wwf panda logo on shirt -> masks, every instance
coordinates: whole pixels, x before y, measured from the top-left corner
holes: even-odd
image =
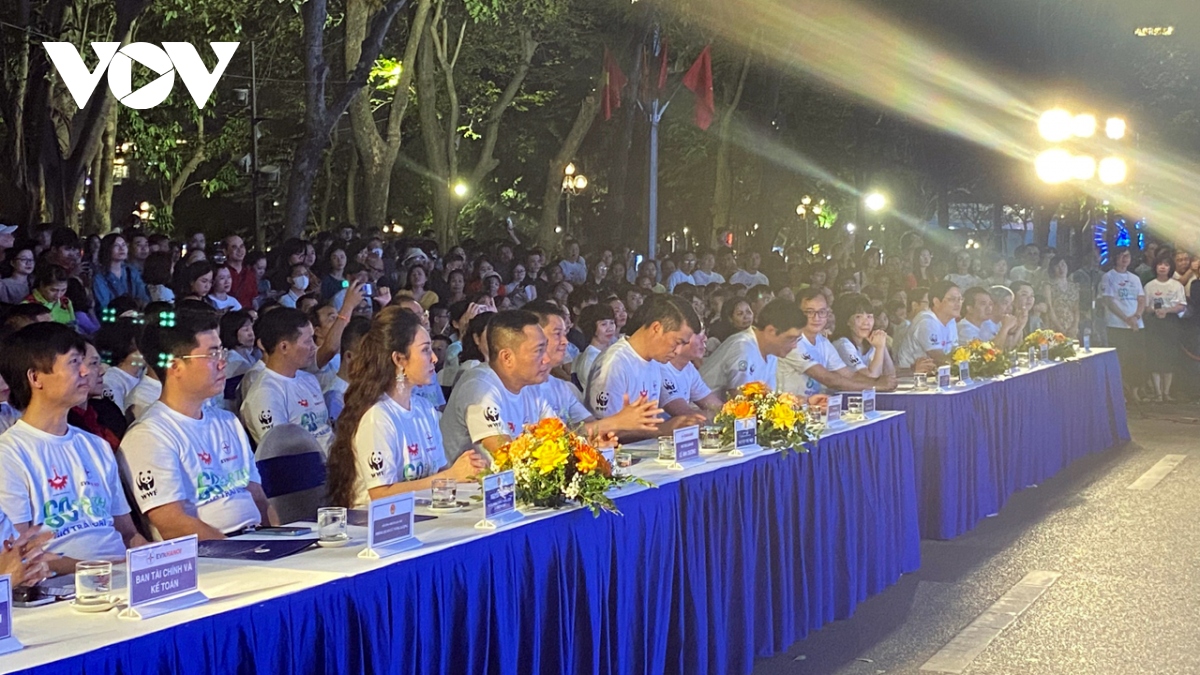
[[[597,394],[596,399],[596,407],[599,409],[606,409],[608,405],[609,401],[609,397],[607,393],[602,391]]]
[[[500,411],[494,406],[488,406],[484,411],[484,417],[487,422],[491,424],[497,424],[500,420]]]
[[[154,496],[158,493],[155,488],[155,480],[151,469],[144,471],[139,471],[136,482],[137,487],[141,491],[143,498]]]
[[[273,417],[270,411],[266,410],[262,410],[259,415],[258,420],[264,428],[271,428],[273,425]]]
[[[102,397],[110,401],[115,401],[115,395],[111,387],[105,387],[102,392]]]
[[[663,386],[667,393],[671,394],[675,393],[677,388],[675,382],[668,380],[663,380]]]
[[[384,462],[382,454],[378,450],[371,453],[369,460],[369,466],[377,475],[383,467]]]

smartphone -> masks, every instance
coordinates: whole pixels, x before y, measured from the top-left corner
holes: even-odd
[[[1154,300],[1154,309],[1158,310],[1163,308],[1163,300],[1160,298]]]
[[[261,527],[254,530],[253,533],[260,534],[271,534],[285,536],[298,536],[309,535],[313,533],[313,529],[309,527],[291,526],[282,526],[280,527]]]
[[[362,292],[365,297],[374,297],[374,285],[371,283],[366,283],[362,285]]]

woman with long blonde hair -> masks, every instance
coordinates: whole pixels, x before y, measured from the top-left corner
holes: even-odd
[[[399,307],[388,307],[378,315],[361,341],[349,369],[350,382],[328,462],[328,488],[332,505],[361,508],[373,499],[430,488],[434,478],[468,479],[486,467],[486,461],[473,451],[466,452],[451,465],[446,461],[441,433],[435,411],[427,401],[413,394],[414,388],[434,383],[436,358],[432,351],[430,336],[416,315]]]

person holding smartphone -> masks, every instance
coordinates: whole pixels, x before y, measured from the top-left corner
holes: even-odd
[[[233,413],[205,406],[205,402],[224,391],[228,353],[221,344],[216,312],[189,312],[180,314],[175,327],[149,326],[143,339],[143,347],[152,354],[149,363],[163,384],[163,394],[127,432],[122,444],[123,469],[137,501],[149,521],[156,538],[164,540],[194,534],[202,540],[221,539],[227,535],[264,524],[279,524],[264,492],[246,432]]]
[[[1170,250],[1159,253],[1154,267],[1156,278],[1147,282],[1144,287],[1147,304],[1144,319],[1147,335],[1147,358],[1154,391],[1152,402],[1173,402],[1170,392],[1173,378],[1173,372],[1177,366],[1181,333],[1181,317],[1188,307],[1183,285],[1171,276],[1176,266]]]

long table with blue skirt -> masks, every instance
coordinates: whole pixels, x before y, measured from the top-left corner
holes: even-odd
[[[1016,491],[1045,481],[1081,457],[1103,451],[1130,440],[1119,363],[1114,349],[1095,349],[1067,361],[1040,365],[1011,375],[966,386],[956,385],[947,390],[905,391],[877,394],[878,408],[904,411],[916,452],[921,538],[948,540],[971,530],[984,518],[999,511]]]
[[[490,533],[472,528],[481,516],[478,506],[416,525],[423,547],[380,560],[358,559],[366,531],[351,527],[354,545],[338,549],[316,549],[265,564],[201,559],[199,587],[213,599],[206,604],[137,623],[117,618],[115,611],[99,615],[77,615],[64,604],[17,611],[14,630],[27,648],[0,658],[0,672],[113,674],[314,673],[749,673],[755,657],[774,655],[829,621],[850,616],[858,604],[920,566],[913,448],[903,414],[893,412],[822,438],[812,453],[781,455],[770,450],[740,458],[712,454],[702,466],[673,472],[647,458],[632,470],[659,487],[626,486],[615,499],[623,514],[594,517],[584,509],[532,513],[518,523]]]

